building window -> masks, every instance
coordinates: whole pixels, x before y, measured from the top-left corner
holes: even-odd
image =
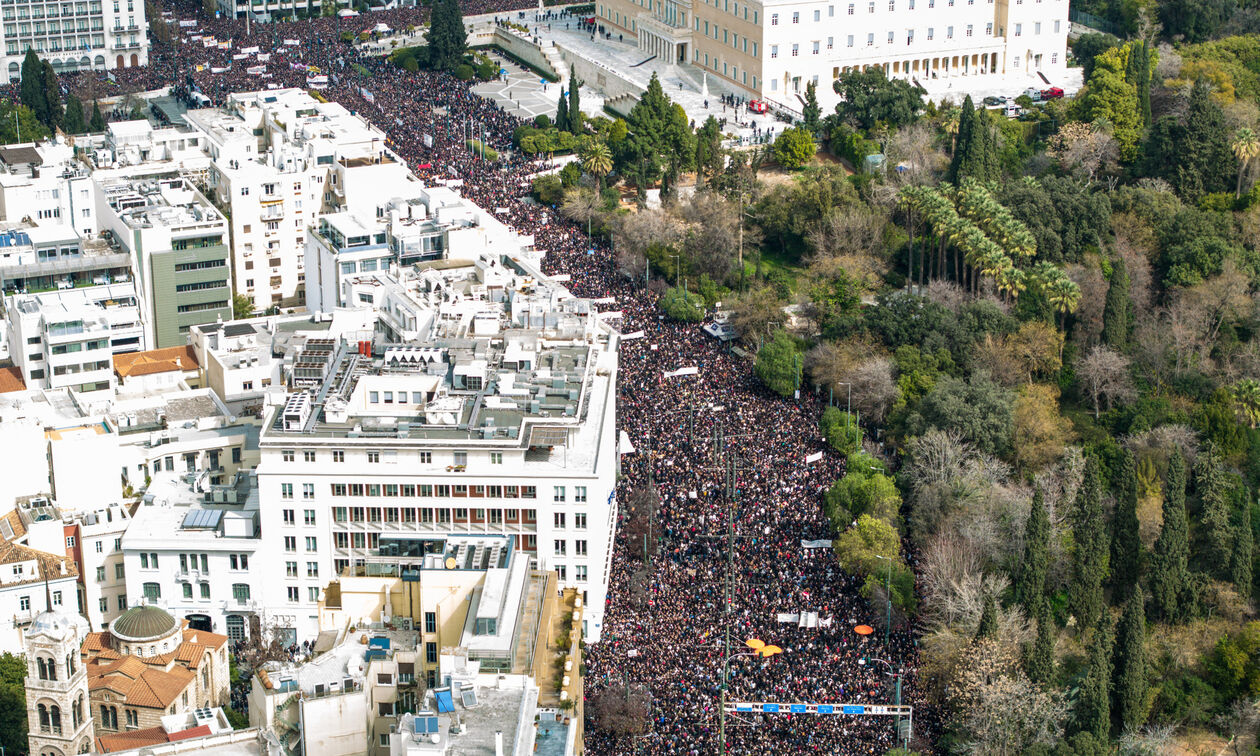
[[[106,579],[106,571],[104,566],[98,566],[96,570],[96,576],[97,582],[104,582]]]
[[[305,540],[306,551],[309,553],[317,552],[317,538],[313,536],[307,536]]]
[[[566,555],[567,551],[567,541],[560,539],[554,540],[554,553],[557,555]]]
[[[308,601],[312,603],[317,603],[319,599],[320,588],[316,586],[309,586],[308,589]]]
[[[576,513],[574,519],[575,529],[584,530],[587,528],[587,517],[586,513]]]
[[[420,451],[419,454],[419,460],[421,464],[432,464],[432,453],[428,451]]]
[[[779,17],[777,13],[773,13],[771,16],[771,26],[777,26]]]
[[[586,582],[588,578],[588,569],[587,565],[575,565],[575,579],[579,582]]]
[[[316,523],[316,517],[315,510],[311,509],[304,509],[304,524],[307,526],[314,526]],[[312,494],[309,498],[313,498],[313,491]]]
[[[58,590],[52,592],[52,602],[54,606],[62,606],[62,591]]]
[[[793,43],[791,51],[791,57],[798,57],[799,45]]]
[[[1017,23],[1015,26],[1015,37],[1021,36],[1022,32],[1022,24]]]
[[[553,502],[564,502],[566,499],[566,490],[564,486],[555,486],[553,489]]]
[[[293,499],[293,485],[290,483],[282,483],[281,486],[282,499]],[[291,521],[285,524],[292,524]],[[290,509],[285,511],[291,511]]]
[[[181,583],[182,591],[184,599],[192,599],[193,594],[192,585],[191,583]]]
[[[567,581],[567,567],[564,565],[557,565],[555,569],[558,577],[559,582],[563,583]]]
[[[566,515],[562,512],[553,513],[553,524],[555,529],[565,529],[565,521]]]
[[[143,584],[143,594],[146,599],[151,601],[155,601],[159,599],[161,594],[160,589],[160,584],[155,582],[147,582]]]
[[[303,452],[304,462],[312,463],[316,461],[316,452],[307,450]]]
[[[425,612],[424,619],[425,633],[436,633],[437,631],[436,612]]]
[[[294,586],[287,587],[287,598],[290,603],[297,603],[299,600],[299,591],[298,587]]]
[[[294,450],[282,450],[282,462],[293,462],[295,458],[295,454]]]
[[[211,591],[210,584],[205,582],[199,583],[200,589],[200,597],[207,600],[211,598]]]
[[[303,500],[311,500],[315,498],[315,486],[311,483],[303,483]]]
[[[319,574],[318,563],[316,562],[307,562],[307,578],[318,578]]]
[[[490,461],[492,465],[499,465],[503,464],[503,453],[499,452],[490,452]]]
[[[778,54],[778,46],[772,44],[770,52],[770,58],[773,59],[777,58]]]
[[[250,586],[247,584],[232,584],[232,591],[233,599],[240,603],[244,603],[250,599]]]
[[[76,536],[67,536],[65,539],[67,548],[71,549],[75,548],[76,544]]]
[[[296,552],[296,536],[284,536],[284,550],[287,552]]]
[[[336,463],[345,463],[345,454],[344,450],[334,450],[332,453],[333,461]]]
[[[433,664],[437,663],[437,644],[434,642],[426,642],[425,647],[425,653],[426,663]]]

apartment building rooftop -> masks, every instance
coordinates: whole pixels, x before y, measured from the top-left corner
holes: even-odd
[[[475,261],[443,261],[419,264],[400,279],[383,273],[355,277],[346,284],[360,302],[372,302],[384,324],[417,337],[401,343],[367,335],[356,343],[349,333],[338,339],[312,340],[295,358],[287,378],[290,396],[268,425],[268,433],[330,435],[350,438],[376,436],[407,438],[495,440],[541,448],[567,446],[593,408],[603,408],[615,359],[611,335],[590,301],[573,298],[562,286],[517,259],[482,259]]]
[[[100,182],[107,202],[119,215],[123,222],[131,229],[145,229],[159,227],[178,227],[182,230],[192,230],[198,226],[212,227],[223,222],[225,218],[184,178],[176,174],[147,176],[142,178],[117,178]]]
[[[265,690],[283,693],[300,691],[306,698],[351,694],[362,690],[370,662],[375,659],[389,659],[397,650],[414,651],[420,638],[416,631],[395,629],[380,625],[346,633],[329,649],[304,663],[266,662],[258,674],[259,680]]]

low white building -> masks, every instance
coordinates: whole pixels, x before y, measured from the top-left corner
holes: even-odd
[[[240,474],[227,486],[210,486],[200,483],[197,474],[163,473],[154,479],[121,542],[129,595],[134,601],[159,606],[178,618],[186,619],[192,627],[223,634],[236,641],[247,637],[248,629],[264,619],[259,599],[265,592],[265,584],[276,579],[257,554],[262,544],[259,531],[259,504],[251,475]]]

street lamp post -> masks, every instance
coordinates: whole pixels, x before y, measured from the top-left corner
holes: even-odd
[[[860,664],[864,665],[871,662],[879,662],[885,665],[888,670],[886,674],[891,677],[895,677],[894,698],[894,705],[901,706],[901,696],[903,671],[899,669],[894,671],[893,666],[888,660],[868,656],[858,660]],[[900,736],[900,714],[898,714],[895,721],[896,732],[898,737]],[[909,747],[908,737],[903,745],[907,750]]]
[[[729,673],[729,661],[733,658],[756,656],[767,658],[782,652],[782,648],[774,645],[767,645],[764,641],[754,638],[745,641],[745,645],[749,647],[751,651],[735,654],[729,654],[729,625],[728,623],[724,649],[723,672],[722,684],[720,692],[720,728],[719,732],[720,742],[720,755],[724,756],[726,752],[725,722],[726,714],[726,703]]]
[[[892,559],[881,555],[876,555],[876,559],[885,560],[888,564],[886,578],[886,608],[885,645],[886,650],[888,647],[891,622],[891,587],[890,589]]]

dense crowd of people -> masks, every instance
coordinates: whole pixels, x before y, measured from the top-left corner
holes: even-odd
[[[832,538],[832,528],[821,508],[821,493],[843,473],[843,459],[827,450],[818,430],[819,398],[804,392],[799,402],[780,400],[758,384],[745,360],[695,327],[662,319],[654,295],[619,274],[606,241],[590,238],[553,210],[525,200],[531,178],[543,164],[508,150],[519,120],[445,72],[406,72],[379,58],[361,57],[340,39],[343,32],[360,33],[382,22],[397,30],[424,21],[427,8],[408,9],[246,28],[243,21],[205,18],[192,6],[167,6],[178,45],[154,43],[149,67],[113,71],[116,81],[106,84],[101,73],[70,76],[70,87],[104,94],[146,90],[185,81],[187,76],[217,105],[231,92],[258,90],[269,85],[305,87],[310,65],[331,77],[323,95],[366,117],[388,134],[390,147],[424,179],[462,178],[464,195],[536,241],[550,272],[570,274],[575,295],[595,298],[614,297],[624,333],[644,331],[646,337],[621,343],[618,420],[638,450],[626,459],[618,497],[647,485],[659,492],[660,550],[645,564],[642,551],[618,536],[602,642],[586,647],[587,694],[627,682],[647,686],[651,699],[650,720],[641,736],[616,738],[588,722],[585,753],[597,755],[639,753],[683,756],[717,752],[724,641],[729,628],[732,653],[743,653],[729,662],[729,701],[891,703],[890,669],[904,673],[903,698],[918,702],[914,637],[904,628],[894,628],[887,646],[881,632],[861,637],[852,629],[859,624],[879,625],[884,610],[861,599],[859,581],[841,570],[832,549],[803,547],[802,541]],[[726,718],[729,754],[883,754],[897,743],[891,717],[780,715]],[[463,0],[465,13],[513,13],[532,4],[513,0]],[[465,134],[473,130],[501,155],[495,163],[479,159],[464,147]],[[256,45],[266,57],[266,75],[250,74],[233,54]],[[779,646],[784,653],[767,659],[747,655],[749,637]],[[817,611],[821,626],[802,627],[777,615]],[[915,734],[934,726],[926,711],[916,709]],[[663,371],[696,366],[697,375],[665,378]],[[232,42],[229,49],[206,45],[196,37]],[[726,603],[728,555],[731,568],[730,605]]]

